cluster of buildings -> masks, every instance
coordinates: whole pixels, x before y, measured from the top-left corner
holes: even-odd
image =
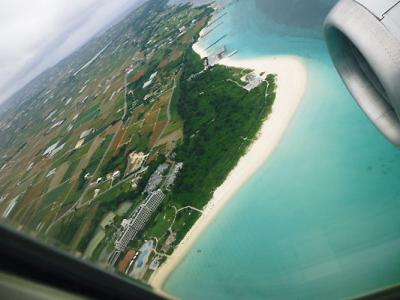
[[[247,83],[247,85],[243,87],[247,90],[250,91],[255,88],[257,88],[263,81],[264,83],[265,78],[262,78],[264,77],[259,75],[255,72],[251,72],[245,76],[245,80]]]
[[[177,163],[172,167],[170,172],[166,180],[165,185],[166,189],[170,189],[170,188],[174,183],[176,179],[177,176],[183,167],[183,163],[179,162],[181,163]]]
[[[170,166],[166,163],[162,163],[164,164],[159,165],[155,172],[150,177],[144,190],[144,192],[149,194],[150,193],[157,189],[161,183],[163,179],[163,175],[165,172],[169,167]]]
[[[118,232],[118,237],[114,244],[114,249],[113,253],[109,256],[109,264],[114,266],[123,251],[125,251],[130,241],[134,239],[137,234],[143,229],[149,220],[151,216],[157,209],[165,198],[165,194],[160,190],[151,193],[144,201],[132,214],[129,219],[124,219]]]
[[[157,189],[163,181],[165,172],[167,171],[170,166],[168,163],[164,163],[160,165],[159,165],[155,172],[150,177],[144,190],[144,193],[150,193]],[[177,177],[177,176],[183,167],[183,163],[181,163],[169,162],[174,165],[171,168],[169,172],[166,176],[165,184],[163,185],[168,191],[174,183]]]
[[[182,36],[186,33],[186,26],[183,26],[178,29],[179,33],[178,38]]]
[[[183,167],[183,163],[168,162],[161,163],[151,176],[148,181],[144,191],[148,195],[140,206],[126,219],[122,221],[121,226],[117,232],[117,238],[114,244],[114,250],[107,261],[111,265],[115,265],[121,255],[126,249],[128,245],[145,226],[156,211],[166,196],[160,188],[159,188],[164,179],[164,175],[170,167],[163,186],[168,190],[174,183],[179,173]],[[141,152],[137,153],[133,152],[130,155],[131,170],[139,170],[148,156]],[[172,233],[168,239],[167,246],[168,250],[176,238],[176,233]]]

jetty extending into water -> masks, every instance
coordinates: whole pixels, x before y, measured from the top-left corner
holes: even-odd
[[[208,50],[215,45],[228,36],[226,35],[228,34],[225,34],[216,41],[206,48],[205,50]]]
[[[234,50],[234,51],[227,55],[227,57],[231,57],[238,53],[238,50]]]
[[[216,26],[215,26],[206,32],[200,35],[201,38],[204,38],[205,37],[217,28],[223,24],[223,22],[218,23]]]

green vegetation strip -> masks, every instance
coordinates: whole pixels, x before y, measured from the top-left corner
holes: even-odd
[[[184,162],[185,166],[178,179],[174,193],[174,199],[181,206],[191,205],[201,209],[209,200],[217,187],[222,184],[229,173],[235,166],[242,155],[244,155],[248,147],[256,136],[263,122],[270,112],[275,98],[274,87],[270,88],[271,95],[266,97],[267,82],[263,83],[258,87],[249,92],[227,79],[233,80],[241,71],[221,66],[215,66],[212,70],[204,72],[194,80],[186,80],[193,74],[200,72],[204,66],[197,54],[190,50],[186,57],[184,73],[181,82],[181,95],[178,107],[180,114],[184,121],[184,142],[178,150],[178,160]]]

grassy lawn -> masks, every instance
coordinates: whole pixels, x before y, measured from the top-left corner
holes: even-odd
[[[71,188],[71,183],[64,183],[46,194],[43,198],[42,205],[42,207],[46,207],[58,201],[65,199],[68,193]]]
[[[70,209],[75,202],[76,202],[80,195],[76,190],[77,182],[78,181],[72,181],[74,182],[70,182],[71,186],[71,189],[69,193],[64,197],[62,202],[58,205],[58,216],[62,215],[63,214],[69,209]]]
[[[130,181],[129,180],[113,187],[105,193],[99,196],[96,201],[101,203],[102,202],[110,203],[111,202],[120,195],[132,191],[132,189]]]
[[[105,236],[105,232],[103,230],[99,230],[92,239],[89,243],[89,244],[84,253],[85,258],[86,257],[90,257],[92,256],[94,251],[98,246]]]
[[[143,236],[146,238],[153,238],[155,237],[159,239],[164,235],[168,233],[168,230],[170,226],[171,226],[174,219],[175,213],[175,209],[171,207],[167,208],[164,208],[162,212],[157,214],[152,222],[149,226],[149,229],[145,232]]]
[[[71,162],[69,169],[67,170],[65,176],[63,177],[67,179],[70,178],[74,173],[75,169],[78,165],[79,161],[83,155],[84,156],[87,153],[90,147],[91,143],[87,143],[78,149],[74,149],[70,151],[63,156],[53,162],[51,169],[56,168],[62,164],[68,161]]]
[[[100,227],[103,229],[105,229],[107,225],[112,223],[116,215],[114,212],[110,211],[102,220],[100,223]]]
[[[173,225],[172,230],[177,233],[177,239],[174,244],[177,244],[183,239],[186,234],[198,219],[199,218],[201,214],[199,212],[191,210],[183,210],[177,214],[175,222]]]
[[[77,167],[79,163],[79,160],[74,160],[76,161],[72,161],[68,167],[67,171],[66,171],[62,180],[62,182],[64,182],[69,179],[73,176]]]
[[[103,140],[90,159],[88,165],[85,169],[86,172],[95,175],[94,173],[97,168],[100,161],[105,153],[113,138],[113,137],[112,133],[111,135],[107,135],[105,139]]]
[[[106,239],[102,239],[93,251],[91,257],[92,261],[97,262],[98,262],[102,253],[106,248],[108,244],[107,243],[105,240]]]
[[[116,212],[117,215],[121,217],[125,215],[126,215],[127,211],[128,212],[132,205],[132,202],[127,201],[122,203],[121,203]]]

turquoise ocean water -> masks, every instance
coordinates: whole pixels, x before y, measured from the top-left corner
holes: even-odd
[[[385,140],[367,119],[349,95],[330,62],[320,31],[321,22],[334,1],[258,0],[242,0],[228,8],[221,25],[203,41],[204,45],[210,44],[224,34],[229,34],[221,43],[227,45],[228,50],[239,50],[238,57],[243,58],[275,54],[293,54],[305,57],[309,74],[307,94],[283,140],[274,153],[240,191],[210,226],[166,282],[165,289],[174,296],[185,299],[334,299],[352,297],[399,283],[400,279],[400,152]]]

